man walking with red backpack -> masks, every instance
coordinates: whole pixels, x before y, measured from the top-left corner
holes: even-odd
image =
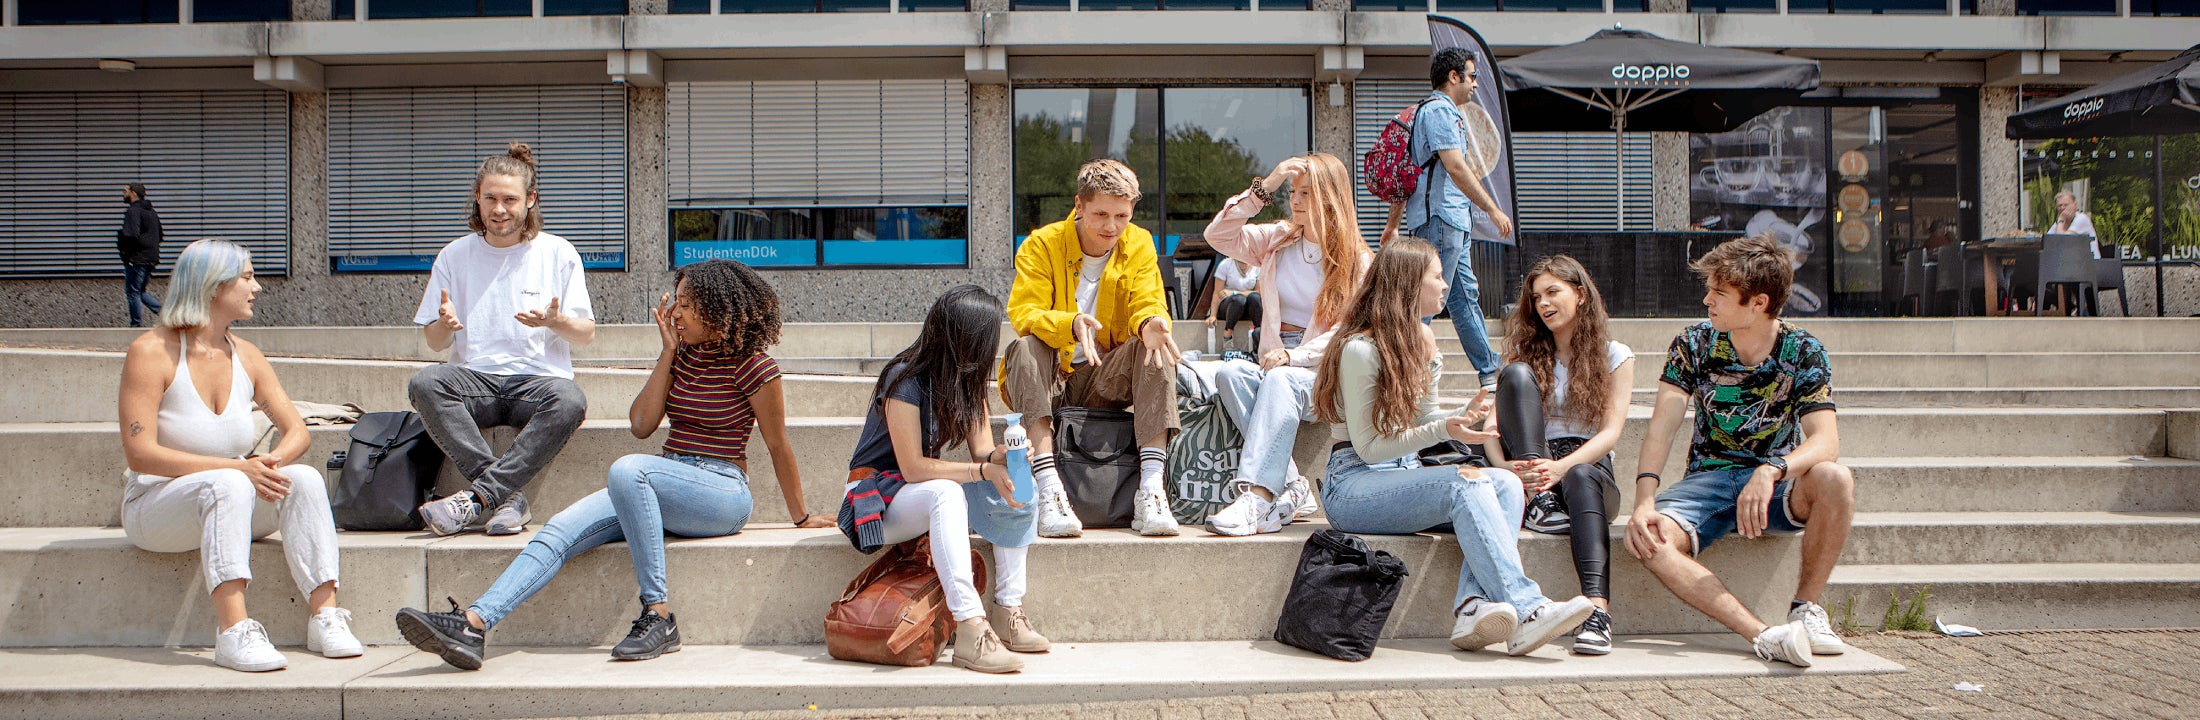
[[[1382,239],[1386,243],[1403,233],[1429,241],[1439,250],[1441,266],[1451,269],[1445,307],[1485,392],[1493,389],[1500,358],[1490,344],[1484,316],[1479,305],[1478,283],[1470,260],[1468,236],[1476,209],[1487,215],[1501,238],[1513,235],[1512,221],[1482,184],[1481,178],[1468,163],[1469,141],[1461,108],[1471,102],[1476,88],[1474,55],[1462,48],[1446,48],[1431,58],[1432,93],[1394,123],[1365,163],[1370,191],[1392,205]],[[1404,158],[1396,157],[1396,130],[1406,133]],[[1487,403],[1492,399],[1485,393],[1476,402]]]

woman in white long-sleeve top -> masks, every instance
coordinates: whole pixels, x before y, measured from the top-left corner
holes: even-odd
[[[1337,345],[1324,359],[1312,394],[1316,415],[1332,425],[1333,445],[1321,499],[1333,527],[1346,533],[1403,534],[1450,528],[1464,555],[1454,600],[1457,617],[1450,641],[1467,652],[1504,640],[1509,654],[1522,655],[1579,626],[1596,608],[1585,597],[1553,602],[1523,572],[1517,546],[1524,508],[1523,484],[1508,470],[1467,466],[1421,466],[1416,451],[1447,439],[1478,445],[1496,439],[1497,433],[1474,429],[1484,419],[1481,412],[1443,413],[1436,406],[1440,362],[1433,332],[1419,320],[1441,308],[1447,289],[1434,247],[1416,239],[1390,242],[1375,259],[1364,286],[1337,329]]]
[[[1203,237],[1220,253],[1259,268],[1257,288],[1261,304],[1258,363],[1233,359],[1215,374],[1222,406],[1244,435],[1244,443],[1234,484],[1239,497],[1209,519],[1209,531],[1222,535],[1240,536],[1271,532],[1312,511],[1312,498],[1305,481],[1292,471],[1290,454],[1300,423],[1311,420],[1309,397],[1315,373],[1348,301],[1358,291],[1371,257],[1357,226],[1351,170],[1334,155],[1318,153],[1287,159],[1228,202],[1208,226]],[[1290,220],[1257,224],[1247,223],[1269,205],[1288,181]]]

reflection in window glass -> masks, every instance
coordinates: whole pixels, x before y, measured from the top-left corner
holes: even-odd
[[[1021,235],[1046,224],[1066,218],[1074,206],[1077,169],[1089,160],[1102,157],[1121,159],[1140,177],[1142,197],[1135,208],[1133,222],[1150,229],[1161,211],[1160,174],[1158,139],[1160,124],[1159,90],[1150,88],[1079,88],[1075,89],[1022,89],[1015,91],[1015,233]]]
[[[947,207],[838,208],[825,210],[822,216],[823,257],[825,265],[963,265],[967,263],[967,208],[960,206]]]
[[[466,17],[524,17],[533,15],[532,0],[372,0],[369,11],[371,19],[461,18]]]
[[[711,259],[731,259],[755,266],[813,266],[817,265],[816,212],[810,209],[676,209],[672,211],[673,267]]]
[[[1776,0],[1690,0],[1690,11],[1698,13],[1772,13],[1777,11]]]
[[[1428,10],[1428,2],[1416,2],[1412,0],[1353,0],[1353,10],[1361,12],[1424,12]]]
[[[1810,14],[1829,13],[1852,14],[1947,14],[1948,6],[1945,0],[1790,0],[1788,8],[1791,14]]]
[[[969,10],[967,0],[900,0],[900,10],[904,12],[925,12],[929,11],[950,12],[961,12]]]
[[[820,0],[819,11],[826,12],[887,12],[891,9],[888,0]]]
[[[708,14],[710,10],[710,0],[672,0],[669,8],[670,14]]]
[[[720,6],[722,13],[799,13],[816,12],[818,8],[817,0],[722,0]]]
[[[544,0],[544,16],[611,15],[625,15],[628,9],[626,0]]]
[[[1164,203],[1168,217],[1162,228],[1164,251],[1172,251],[1175,238],[1198,236],[1228,198],[1246,189],[1252,176],[1264,175],[1284,159],[1309,152],[1308,91],[1303,88],[1171,88],[1164,91],[1164,110],[1169,131],[1163,148],[1166,171]],[[1253,222],[1267,222],[1283,218],[1283,208],[1268,208]]]
[[[1503,0],[1502,10],[1524,12],[1603,12],[1603,0]]]
[[[193,22],[266,22],[291,20],[291,9],[289,0],[196,0],[193,4]]]
[[[1498,0],[1437,0],[1437,12],[1464,12],[1495,11],[1499,9]],[[1406,10],[1415,10],[1419,8],[1408,6]]]
[[[2118,13],[2116,0],[2017,0],[2017,14],[2030,16],[2043,15],[2114,15]]]
[[[2200,16],[2200,0],[2132,0],[2132,15],[2137,16],[2172,16],[2193,17]]]
[[[173,0],[17,0],[18,25],[176,23],[179,4]]]
[[[1071,8],[1069,0],[1012,0],[1012,9],[1020,11],[1067,11]]]

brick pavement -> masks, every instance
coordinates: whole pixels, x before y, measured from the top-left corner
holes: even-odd
[[[1544,684],[1434,691],[1384,691],[1258,695],[1082,704],[765,712],[647,716],[659,720],[845,720],[853,718],[1035,720],[1457,720],[1475,717],[1511,720],[1817,720],[2061,720],[2073,718],[2200,718],[2200,660],[2192,651],[2200,630],[2100,633],[2031,633],[1972,638],[1914,637],[1875,634],[1850,639],[1857,646],[1908,667],[1909,672],[1895,675],[1770,677]],[[1958,681],[1984,686],[1982,693],[1953,690]]]

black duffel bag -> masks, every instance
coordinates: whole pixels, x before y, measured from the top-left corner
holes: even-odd
[[[1274,635],[1277,641],[1341,660],[1358,661],[1370,658],[1408,573],[1404,562],[1384,551],[1371,551],[1363,539],[1330,528],[1314,533],[1305,544]]]
[[[1064,407],[1055,411],[1056,468],[1073,512],[1086,528],[1128,528],[1133,521],[1139,474],[1139,452],[1133,414],[1127,411],[1074,407]]]
[[[427,434],[421,416],[411,411],[365,413],[350,431],[350,446],[334,474],[336,481],[330,495],[335,524],[342,530],[373,531],[413,531],[425,527],[416,511],[427,499],[446,456]]]

